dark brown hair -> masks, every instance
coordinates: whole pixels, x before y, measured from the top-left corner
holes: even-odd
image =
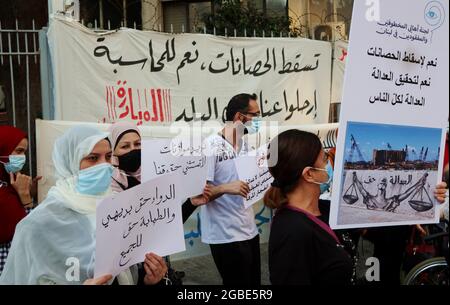
[[[251,94],[244,93],[233,96],[229,102],[226,108],[226,120],[229,121],[233,121],[234,118],[236,113],[239,112],[245,114],[246,111],[248,111],[250,101],[253,100],[257,101],[257,95],[255,94]]]
[[[274,153],[278,154],[277,162],[274,166],[269,166],[269,170],[274,179],[272,186],[266,193],[264,197],[264,202],[266,206],[274,209],[282,207],[287,201],[286,195],[295,189],[304,169],[309,166],[313,166],[319,155],[322,148],[321,140],[315,134],[295,129],[291,129],[281,133],[271,141],[269,148],[269,159]]]

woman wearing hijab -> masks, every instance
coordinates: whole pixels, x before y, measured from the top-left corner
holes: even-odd
[[[109,130],[110,133],[109,138],[113,151],[112,162],[115,168],[113,172],[112,184],[111,185],[113,192],[121,192],[137,185],[141,183],[141,138],[139,129],[134,124],[127,122],[119,122],[112,125]],[[207,203],[211,194],[210,188],[206,185],[204,193],[189,199],[182,205],[182,218],[184,223],[195,210],[199,206]],[[139,284],[146,281],[146,274],[150,273],[145,269],[149,269],[149,257],[146,258],[142,266],[145,268],[139,268]],[[172,269],[170,269],[168,278],[173,282],[179,280],[176,276],[177,273]],[[165,262],[170,266],[168,257]],[[148,272],[144,274],[144,270]],[[135,268],[136,266],[131,267]]]
[[[139,129],[131,123],[125,122],[121,122],[111,125],[109,131],[109,140],[113,149],[112,164],[114,167],[112,183],[111,186],[114,193],[123,191],[140,184],[141,178],[141,171],[140,167],[141,163],[141,138]]]
[[[45,200],[17,225],[16,232],[11,246],[11,250],[3,272],[0,278],[0,284],[102,284],[109,280],[110,276],[92,280],[94,272],[96,211],[96,202],[104,198],[112,193],[110,186],[113,168],[110,163],[111,157],[111,147],[107,138],[107,134],[89,126],[76,126],[56,140],[53,152],[53,159],[57,181],[55,186],[50,189]],[[159,282],[165,273],[164,266],[153,270],[147,282],[151,284]],[[118,276],[119,284],[132,282],[129,275]]]
[[[19,129],[11,126],[0,126],[0,274],[1,274],[5,263],[17,223],[26,216],[26,209],[32,207],[31,181],[30,177],[20,173],[25,163],[26,159],[25,154],[28,147],[27,135]]]
[[[139,129],[134,124],[127,122],[119,122],[112,125],[109,130],[110,133],[109,138],[113,151],[112,164],[115,168],[113,172],[112,184],[111,185],[113,192],[121,192],[137,185],[141,183],[141,138]],[[204,193],[189,199],[183,204],[182,208],[183,222],[185,222],[198,206],[206,204],[209,200],[209,196],[211,195],[211,191],[209,187],[205,186]]]

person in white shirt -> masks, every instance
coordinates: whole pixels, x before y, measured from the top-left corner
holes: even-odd
[[[259,235],[255,222],[253,208],[244,208],[244,199],[250,190],[248,184],[239,180],[238,173],[233,159],[247,152],[247,146],[242,139],[245,134],[258,132],[260,124],[260,112],[256,95],[240,94],[233,97],[228,104],[226,112],[226,124],[219,134],[213,135],[206,139],[206,145],[209,151],[208,184],[211,185],[213,193],[210,204],[201,207],[201,222],[202,242],[210,245],[211,252],[224,285],[260,285],[261,279],[261,273]]]

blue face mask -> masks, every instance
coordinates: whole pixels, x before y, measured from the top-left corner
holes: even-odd
[[[21,171],[26,162],[26,158],[25,155],[10,155],[9,157],[8,155],[9,161],[8,163],[2,162],[0,160],[0,163],[3,163],[4,165],[5,170],[9,173],[16,173]]]
[[[312,182],[320,185],[320,194],[322,194],[330,190],[330,187],[333,176],[333,170],[331,165],[330,162],[328,162],[325,169],[312,167],[312,168],[316,170],[323,171],[327,172],[327,175],[328,177],[326,182]]]
[[[330,191],[331,183],[333,176],[333,169],[330,163],[331,162],[328,162],[326,168],[326,169],[328,176],[329,177],[327,182],[323,183],[320,184],[320,193],[322,194],[328,191]]]
[[[103,163],[101,164],[84,169],[79,172],[78,179],[76,187],[76,191],[82,194],[89,195],[97,195],[102,194],[107,191],[111,184],[112,179],[113,167],[108,163]]]
[[[247,133],[249,134],[253,134],[257,133],[260,129],[262,122],[262,121],[261,117],[255,117],[250,121],[251,125],[250,126],[246,126]]]

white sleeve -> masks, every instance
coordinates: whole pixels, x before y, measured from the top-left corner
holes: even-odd
[[[215,165],[216,159],[214,155],[208,155],[207,158],[207,181],[211,181],[210,182],[214,181],[215,175]]]
[[[204,143],[205,145],[206,164],[207,168],[207,181],[211,182],[214,181],[215,173],[215,164],[216,160],[215,155],[215,150],[213,146],[214,146],[211,139],[205,139]]]

